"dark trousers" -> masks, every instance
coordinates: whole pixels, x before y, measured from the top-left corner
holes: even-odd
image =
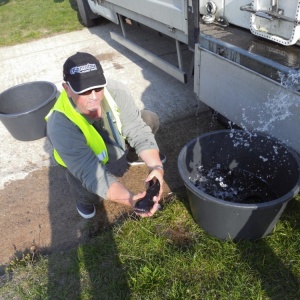
[[[73,196],[77,203],[91,204],[95,204],[99,202],[99,196],[93,193],[92,193],[83,187],[81,182],[75,177],[65,168],[66,177],[68,182],[70,186],[70,189]],[[159,128],[159,120],[158,116],[154,113],[150,111],[146,110],[142,110],[141,112],[141,116],[143,120],[151,129],[153,134],[156,134]],[[135,149],[129,146],[127,155],[132,159],[134,159],[138,157],[135,151]]]

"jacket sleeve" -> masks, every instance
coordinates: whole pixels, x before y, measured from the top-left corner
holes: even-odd
[[[130,145],[130,146],[135,148],[138,155],[142,151],[148,149],[158,149],[158,147],[154,135],[153,135],[150,127],[146,125],[141,116],[140,111],[135,103],[131,94],[128,88],[123,83],[109,79],[107,87],[109,91],[114,99],[120,110],[120,117],[122,125],[122,133]]]
[[[58,152],[72,174],[81,181],[83,186],[92,193],[96,194],[105,199],[107,191],[110,185],[117,180],[106,168],[106,166],[101,164],[98,159],[87,145],[86,140],[81,130],[60,112],[55,111],[50,117],[47,123],[47,134],[52,145]]]

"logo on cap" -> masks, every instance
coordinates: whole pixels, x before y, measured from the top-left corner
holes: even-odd
[[[76,73],[82,74],[80,73],[85,73],[93,71],[96,71],[97,69],[97,68],[96,64],[89,64],[88,62],[88,64],[80,66],[77,66],[70,69],[70,74],[73,75]]]

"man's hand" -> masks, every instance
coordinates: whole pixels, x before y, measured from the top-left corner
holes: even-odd
[[[159,181],[160,183],[160,190],[158,195],[159,201],[161,197],[163,192],[163,185],[164,179],[163,181],[164,173],[164,169],[162,163],[160,159],[159,152],[157,149],[150,149],[146,150],[143,150],[139,155],[149,168],[150,171],[145,181],[149,183],[155,176]]]
[[[107,199],[111,201],[125,205],[130,206],[134,208],[138,200],[139,200],[146,196],[146,191],[139,193],[135,195],[129,191],[126,187],[119,182],[115,181],[117,182],[112,183],[107,193]],[[152,197],[153,203],[153,205],[149,211],[144,213],[145,212],[138,212],[136,213],[142,217],[149,217],[153,216],[156,211],[157,211],[159,207],[158,203],[159,199],[157,196],[153,196],[155,197]]]
[[[159,208],[159,198],[156,196],[152,197],[153,205],[151,209],[147,212],[144,212],[135,210],[135,213],[140,216],[143,217],[152,217]],[[146,196],[146,191],[145,191],[133,196],[134,208],[137,202]]]
[[[153,180],[158,180],[160,184],[160,189],[158,195],[157,195],[159,200],[158,200],[159,202],[163,192],[163,185],[164,179],[163,181],[164,172],[163,167],[161,168],[157,168],[153,167],[155,168],[150,168],[150,172],[147,177],[146,179],[146,183],[150,183]]]
[[[153,200],[153,198],[158,196],[160,189],[160,182],[155,178],[152,179],[150,183],[148,188],[146,191],[146,195],[140,199],[135,203],[134,208],[135,212],[140,213],[149,213],[154,205],[155,203]]]

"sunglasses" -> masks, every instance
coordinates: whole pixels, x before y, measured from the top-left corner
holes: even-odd
[[[86,91],[78,94],[78,95],[83,96],[87,96],[91,94],[93,90],[94,91],[97,93],[97,92],[101,92],[103,89],[103,87],[99,87],[101,88],[97,88],[89,90]]]

